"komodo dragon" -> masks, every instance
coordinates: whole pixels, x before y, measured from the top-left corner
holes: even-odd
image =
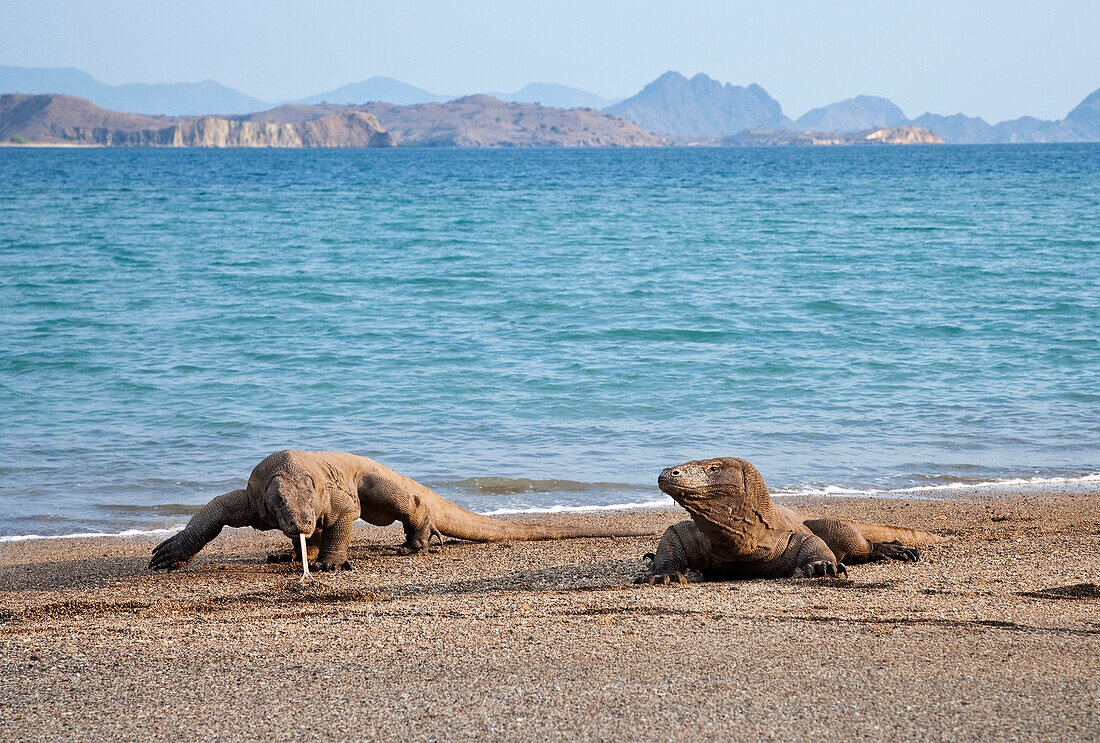
[[[638,530],[589,527],[558,527],[520,523],[487,517],[462,509],[420,484],[371,459],[341,452],[309,452],[282,450],[268,456],[254,468],[245,489],[232,491],[217,497],[199,510],[181,532],[155,547],[149,567],[154,570],[173,570],[185,565],[226,526],[249,526],[261,530],[280,529],[296,544],[302,534],[306,536],[306,557],[313,568],[324,572],[352,568],[347,555],[354,522],[359,518],[382,527],[400,520],[407,538],[399,551],[406,554],[425,551],[434,535],[442,543],[443,535],[479,542],[589,537],[638,536],[655,533],[651,528]],[[301,559],[300,548],[269,556],[269,561],[280,562]]]
[[[804,515],[771,501],[762,476],[749,462],[735,457],[693,461],[663,470],[658,479],[658,486],[687,510],[692,520],[676,524],[665,530],[652,562],[651,574],[636,581],[651,584],[686,583],[685,571],[692,569],[711,579],[846,576],[845,560],[852,563],[888,559],[915,561],[919,558],[918,546],[944,541],[936,535],[920,530]]]

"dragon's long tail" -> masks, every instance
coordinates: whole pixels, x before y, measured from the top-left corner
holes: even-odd
[[[593,527],[562,527],[519,522],[480,515],[462,508],[440,497],[432,506],[432,517],[436,528],[445,535],[461,539],[481,542],[504,541],[528,541],[554,539],[594,537],[619,537],[651,535],[663,531],[663,527],[630,529]]]

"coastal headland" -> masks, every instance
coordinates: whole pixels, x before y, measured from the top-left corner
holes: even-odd
[[[657,146],[669,143],[669,138],[650,133],[626,120],[592,109],[558,109],[531,103],[508,103],[482,94],[448,102],[398,106],[382,103],[360,105],[286,105],[253,114],[220,117],[212,116],[168,117],[107,111],[86,100],[64,95],[0,95],[0,140],[66,144],[133,147],[392,147],[396,145],[432,147],[588,147]]]
[[[432,555],[395,555],[400,530],[358,526],[351,551],[357,570],[300,583],[295,566],[266,564],[267,551],[285,546],[281,534],[228,529],[180,573],[151,575],[145,568],[157,536],[35,540],[0,545],[0,733],[7,740],[130,740],[153,737],[198,739],[609,740],[1095,740],[1100,733],[1100,681],[1094,667],[1100,653],[1100,495],[1016,491],[965,501],[788,497],[782,502],[819,513],[928,529],[952,538],[926,550],[918,564],[882,563],[852,566],[849,580],[760,580],[655,588],[632,585],[657,537],[494,544],[450,542]],[[683,511],[673,509],[545,517],[556,522],[666,526],[684,518]]]

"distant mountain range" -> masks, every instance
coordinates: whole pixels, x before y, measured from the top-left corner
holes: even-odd
[[[272,108],[275,104],[257,99],[212,81],[189,83],[106,85],[81,70],[67,68],[34,68],[0,66],[0,93],[61,94],[84,98],[106,109],[141,114],[179,116],[212,114],[217,115],[247,114]],[[290,102],[307,105],[325,103],[352,105],[378,101],[404,105],[455,100],[462,95],[440,95],[389,77],[375,76],[365,80]],[[580,89],[552,83],[532,83],[513,93],[488,93],[497,99],[510,102],[535,103],[557,108],[573,108],[582,107],[602,109],[617,102]]]
[[[138,114],[170,115],[234,114],[268,108],[272,105],[210,80],[196,83],[130,84],[112,86],[100,82],[87,73],[71,68],[32,68],[0,66],[0,93],[23,93],[34,94],[53,93],[69,95],[89,100],[102,108]]]
[[[1100,88],[1091,94],[1061,121],[1047,121],[1028,116],[992,125],[979,118],[959,114],[948,116],[927,113],[910,120],[898,106],[886,98],[862,95],[811,110],[793,122],[782,114],[780,105],[758,85],[743,87],[722,84],[700,73],[689,79],[678,73],[668,71],[636,95],[606,109],[655,132],[690,139],[708,139],[727,137],[749,130],[800,130],[812,135],[801,139],[820,140],[832,134],[861,132],[907,126],[929,129],[948,143],[1000,143],[1100,141]],[[738,141],[802,141],[797,138],[770,135],[742,138]]]
[[[520,90],[513,93],[505,93],[493,92],[487,94],[498,99],[511,102],[538,103],[544,106],[563,108],[585,108],[604,109],[617,103],[622,99],[608,99],[580,89],[553,83],[530,83]]]
[[[862,95],[810,110],[794,121],[785,116],[779,103],[758,85],[738,86],[720,82],[700,73],[690,79],[670,70],[627,99],[616,102],[580,89],[551,83],[533,83],[513,93],[491,93],[492,99],[562,109],[586,108],[603,110],[659,135],[669,135],[682,142],[719,140],[749,130],[810,130],[811,134],[852,133],[906,126],[926,127],[949,143],[1073,142],[1100,140],[1100,88],[1059,121],[1047,121],[1027,116],[993,125],[978,117],[926,113],[909,120],[901,109],[886,98]],[[32,68],[0,66],[0,93],[63,94],[84,98],[104,109],[137,114],[179,116],[215,115],[230,118],[273,109],[273,105],[209,80],[197,83],[107,85],[79,70],[68,68]],[[377,76],[291,103],[310,107],[324,103],[339,107],[384,102],[398,107],[451,101],[455,96],[437,94],[388,77]],[[771,137],[785,142],[789,137]]]
[[[912,123],[935,130],[951,143],[1011,143],[1100,141],[1100,88],[1089,95],[1063,119],[1056,121],[1042,120],[1027,116],[991,125],[979,117],[968,117],[962,114],[943,116],[926,113],[914,119]]]
[[[357,105],[369,102],[385,102],[400,105],[450,101],[462,97],[457,95],[440,95],[402,82],[389,77],[376,76],[360,82],[344,86],[335,90],[298,100],[293,102],[308,105],[322,103]],[[554,108],[587,108],[602,109],[617,102],[580,89],[552,83],[532,83],[513,93],[491,92],[485,95],[507,102],[535,103]]]
[[[887,99],[868,96],[859,96],[810,111],[796,121],[800,128],[831,129],[838,131],[858,131],[866,128],[911,125],[926,128],[940,135],[946,142],[954,144],[1100,141],[1100,89],[1092,94],[1061,121],[1042,120],[1032,117],[1024,117],[991,125],[981,118],[957,114],[950,116],[926,113],[913,119],[907,119],[901,109]]]
[[[294,101],[293,103],[308,105],[327,103],[343,105],[364,103],[370,101],[384,101],[403,105],[432,102],[442,102],[456,97],[438,95],[389,77],[375,76],[360,82],[349,84],[327,92]]]

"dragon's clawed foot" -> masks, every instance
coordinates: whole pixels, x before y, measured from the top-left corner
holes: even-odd
[[[795,571],[794,577],[802,577],[813,578],[824,577],[847,578],[847,567],[842,563],[836,563],[824,560],[820,560],[805,564]]]
[[[433,526],[430,526],[414,532],[406,532],[406,541],[397,550],[397,554],[402,555],[420,554],[426,552],[433,553],[443,546],[444,542],[443,534],[438,529]],[[432,544],[433,538],[438,538],[439,548],[433,549]],[[424,535],[426,530],[427,534],[425,539]]]
[[[444,544],[444,538],[442,533],[437,529],[433,526],[430,533],[428,541],[429,551],[431,551],[431,543],[432,537],[438,538],[439,548],[442,548]]]
[[[179,533],[159,544],[153,549],[151,560],[148,567],[153,571],[162,570],[170,571],[181,568],[189,563],[194,559],[194,555],[189,553],[184,542],[184,532]]]
[[[915,562],[919,560],[920,556],[920,550],[916,548],[904,546],[900,541],[887,542],[873,543],[871,552],[869,556],[869,560],[884,560],[888,559],[906,562]]]
[[[344,570],[350,571],[354,569],[351,561],[343,557],[336,556],[328,558],[319,558],[315,561],[310,561],[310,570],[321,572],[334,572]]]
[[[648,576],[641,576],[635,580],[635,584],[644,584],[653,586],[664,585],[685,585],[689,582],[686,576],[680,571],[671,571],[669,572],[656,572]]]

